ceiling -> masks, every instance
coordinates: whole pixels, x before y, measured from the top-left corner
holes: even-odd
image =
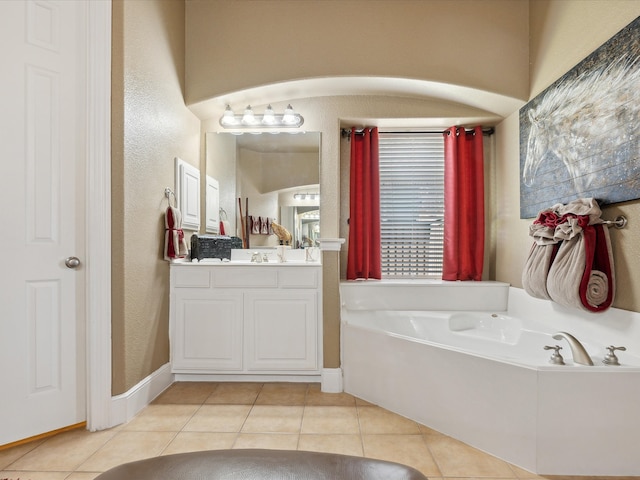
[[[263,133],[245,133],[237,136],[236,143],[237,147],[264,153],[315,153],[319,152],[320,142],[320,135],[316,132],[279,132],[275,134],[271,132]]]

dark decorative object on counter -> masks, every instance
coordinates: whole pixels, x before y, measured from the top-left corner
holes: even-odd
[[[242,241],[239,237],[208,235],[200,235],[194,234],[191,238],[191,259],[196,259],[201,260],[205,258],[231,259],[231,249],[236,249],[243,248]]]

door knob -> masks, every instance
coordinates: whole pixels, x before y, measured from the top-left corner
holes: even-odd
[[[72,256],[65,259],[65,263],[66,267],[73,269],[77,268],[81,264],[80,259],[74,256]]]

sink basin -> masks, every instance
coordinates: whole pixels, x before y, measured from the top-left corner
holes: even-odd
[[[287,249],[285,252],[285,262],[279,261],[279,257],[276,248],[267,248],[266,247],[253,249],[231,249],[231,259],[209,258],[202,259],[197,263],[212,265],[254,265],[258,266],[271,265],[321,265],[319,251],[314,252],[314,261],[307,261],[308,252],[304,249]],[[269,261],[255,262],[250,261],[256,253],[262,259],[266,257]]]
[[[252,262],[246,259],[234,259],[230,260],[212,259],[202,259],[197,263],[209,265],[235,265],[268,266],[270,265],[275,266],[298,265],[320,265],[320,261],[308,262],[305,260],[294,259],[281,262],[270,260],[267,262]]]

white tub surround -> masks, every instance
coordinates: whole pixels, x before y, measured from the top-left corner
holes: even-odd
[[[507,308],[509,284],[497,282],[452,282],[436,280],[382,280],[368,280],[366,281],[345,281],[340,283],[341,303],[342,308],[346,310],[365,310],[369,311],[382,310],[401,311],[416,310],[428,311],[445,310],[458,311],[470,310],[503,311]]]
[[[177,380],[270,381],[320,381],[322,367],[321,263],[293,262],[281,263],[269,262],[253,263],[241,261],[209,263],[173,263],[170,267],[170,322],[171,366]]]
[[[320,246],[321,251],[340,251],[342,246],[345,242],[345,238],[320,238],[319,240]]]
[[[345,391],[419,422],[523,468],[539,474],[572,475],[639,475],[640,415],[636,415],[640,399],[640,314],[614,309],[598,314],[569,309],[528,296],[523,290],[492,282],[383,282],[345,282],[341,283],[342,357]],[[567,341],[552,339],[557,331],[568,331],[580,340],[594,361],[594,366],[575,365]],[[627,346],[627,351],[617,353],[622,366],[604,366],[602,360],[609,345]],[[552,351],[542,347],[559,344],[566,366],[549,364]]]

